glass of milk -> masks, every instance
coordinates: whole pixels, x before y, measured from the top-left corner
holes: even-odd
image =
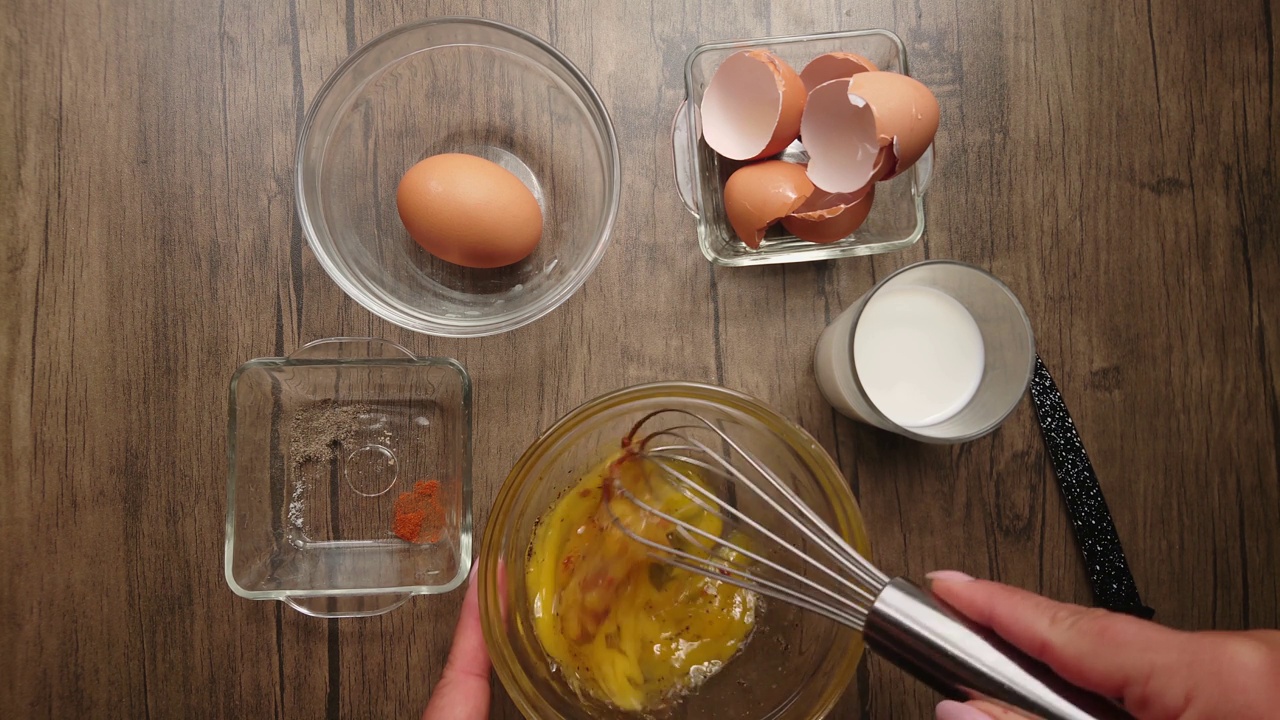
[[[815,372],[820,389],[829,403],[845,416],[918,440],[936,443],[957,443],[977,438],[994,430],[1013,410],[1026,391],[1033,369],[1035,354],[1033,334],[1026,313],[1011,291],[993,275],[973,266],[945,259],[913,264],[886,277],[842,313],[823,332],[815,350]]]

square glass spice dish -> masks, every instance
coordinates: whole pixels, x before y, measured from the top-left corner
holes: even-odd
[[[448,358],[420,358],[392,342],[368,338],[338,338],[311,342],[288,357],[251,360],[240,367],[230,381],[225,576],[233,592],[250,599],[280,600],[308,615],[328,617],[369,616],[391,611],[414,595],[444,593],[461,586],[469,570],[472,550],[471,478],[472,384],[463,366]]]
[[[767,49],[782,58],[798,72],[812,59],[828,52],[851,52],[871,60],[882,70],[909,75],[906,50],[900,38],[888,30],[874,29],[701,44],[688,56],[685,67],[686,99],[677,112],[673,125],[673,150],[676,184],[686,208],[696,217],[700,249],[710,262],[726,266],[759,265],[822,260],[890,252],[905,248],[917,242],[924,232],[923,196],[932,175],[933,147],[907,172],[877,184],[869,218],[850,236],[832,243],[819,244],[798,240],[777,224],[769,230],[759,249],[752,250],[737,238],[725,215],[722,192],[727,178],[744,163],[721,157],[703,141],[698,108],[714,71],[727,57],[745,49]],[[799,140],[783,151],[782,159],[803,163],[807,158]]]

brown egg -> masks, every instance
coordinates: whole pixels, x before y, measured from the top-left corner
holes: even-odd
[[[771,160],[744,166],[733,173],[726,183],[723,193],[726,215],[737,236],[752,249],[758,248],[769,226],[799,208],[814,191],[814,186],[807,176],[803,166],[779,160]]]
[[[799,239],[817,243],[830,243],[846,238],[864,223],[870,212],[874,196],[874,185],[868,185],[864,190],[855,193],[835,194],[817,190],[796,211],[781,220],[785,229]]]
[[[858,54],[845,52],[830,52],[816,57],[807,64],[799,74],[808,91],[811,91],[819,85],[832,80],[842,79],[847,80],[857,73],[878,71],[877,66],[868,59]]]
[[[888,179],[908,169],[918,161],[933,141],[939,125],[939,105],[933,93],[920,82],[906,75],[888,72],[868,72],[854,75],[850,80],[848,90],[850,103],[867,105],[874,114],[881,156],[877,161],[877,179]]]
[[[497,268],[515,263],[530,255],[541,239],[543,218],[538,202],[528,188],[511,172],[488,160],[471,155],[450,153],[431,156],[417,163],[405,173],[397,189],[396,202],[400,217],[410,236],[431,255],[451,263],[472,268]]]
[[[702,135],[708,145],[720,155],[733,160],[755,160],[778,154],[798,137],[807,92],[799,76],[792,67],[773,53],[763,50],[744,50],[726,58],[716,70],[709,82],[700,105]]]

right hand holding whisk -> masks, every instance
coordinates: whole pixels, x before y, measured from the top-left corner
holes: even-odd
[[[1006,585],[974,579],[952,570],[929,574],[932,593],[976,624],[989,628],[1023,652],[1046,663],[1065,680],[1102,695],[1121,699],[1127,711],[1140,720],[1212,718],[1275,718],[1280,708],[1280,631],[1264,630],[1237,632],[1183,632],[1122,614],[1056,602]],[[937,720],[1003,720],[1023,717],[979,700],[962,704],[947,700],[937,706]]]

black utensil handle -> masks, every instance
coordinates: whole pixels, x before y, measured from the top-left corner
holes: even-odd
[[[1059,390],[1041,359],[1037,356],[1031,386],[1031,394],[1044,440],[1071,520],[1078,545],[1083,555],[1092,589],[1098,604],[1107,609],[1150,619],[1155,611],[1142,603],[1096,474]]]

